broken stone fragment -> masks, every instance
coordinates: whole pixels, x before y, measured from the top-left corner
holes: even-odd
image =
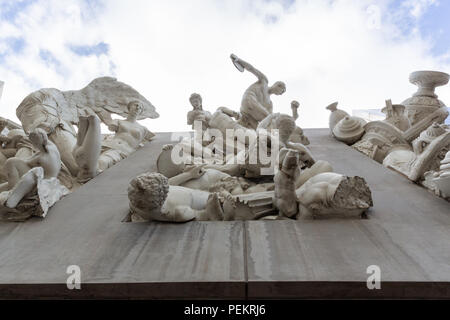
[[[299,203],[299,213],[296,219],[317,218],[360,218],[373,204],[371,191],[365,180],[361,176],[350,177],[335,173],[321,173],[311,178],[301,187],[296,192]]]

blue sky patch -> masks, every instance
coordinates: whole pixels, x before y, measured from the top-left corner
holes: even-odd
[[[35,0],[18,0],[14,1],[8,1],[4,3],[1,4],[0,13],[0,18],[10,21],[14,20],[16,16],[20,13],[20,11],[24,9],[31,4],[37,1]]]
[[[70,48],[75,54],[82,56],[87,56],[94,55],[98,56],[103,54],[107,54],[109,50],[109,45],[103,42],[98,43],[98,44],[90,46],[75,46],[71,45]]]
[[[418,18],[415,17],[408,12],[408,8],[404,6],[405,0],[393,0],[388,9],[389,11],[394,13],[395,18],[394,22],[400,29],[404,35],[410,35],[413,29],[416,27],[422,36],[432,41],[431,53],[436,56],[450,53],[450,21],[449,17],[450,13],[450,1],[446,0],[441,0],[433,4],[427,6],[424,10],[423,14]],[[400,14],[395,15],[395,13],[404,13]]]

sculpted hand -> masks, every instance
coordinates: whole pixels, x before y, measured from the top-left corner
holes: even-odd
[[[116,124],[110,124],[109,126],[108,124],[108,129],[113,132],[116,132],[118,129],[118,125]]]
[[[174,147],[174,145],[172,144],[167,144],[163,146],[162,149],[164,151],[169,151],[173,149]]]
[[[294,100],[291,102],[291,107],[297,109],[299,108],[300,104],[298,101]]]
[[[206,171],[204,169],[205,165],[203,164],[204,165],[194,166],[192,167],[187,169],[185,172],[189,174],[190,174],[191,178],[194,179],[200,178],[200,177],[204,175]]]

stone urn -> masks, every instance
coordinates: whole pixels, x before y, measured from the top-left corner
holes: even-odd
[[[362,118],[346,116],[338,122],[333,129],[332,133],[336,139],[350,145],[356,142],[361,139],[365,132],[364,127],[366,123]]]
[[[431,71],[417,71],[410,74],[409,81],[418,87],[418,91],[410,98],[409,98],[402,103],[406,108],[406,112],[411,126],[413,126],[417,123],[431,114],[440,108],[444,108],[445,104],[439,100],[437,95],[435,93],[435,88],[441,86],[446,85],[449,81],[449,75],[443,72]]]

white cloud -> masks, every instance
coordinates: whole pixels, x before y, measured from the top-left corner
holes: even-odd
[[[172,131],[187,130],[186,115],[189,108],[189,96],[193,91],[202,94],[205,107],[212,111],[219,106],[227,106],[237,110],[244,90],[255,80],[251,74],[238,72],[229,61],[229,54],[234,53],[247,60],[266,74],[271,82],[282,79],[287,85],[287,94],[273,98],[274,110],[288,113],[291,99],[298,99],[301,104],[299,124],[304,127],[326,127],[328,116],[325,106],[337,100],[345,110],[382,107],[385,99],[391,98],[398,104],[416,90],[408,81],[409,72],[422,69],[449,71],[449,62],[431,54],[430,43],[421,37],[420,32],[404,34],[388,7],[389,1],[299,0],[290,6],[272,1],[219,1],[197,0],[185,1],[107,0],[101,10],[94,9],[80,0],[42,1],[19,14],[16,22],[27,44],[23,54],[7,56],[7,64],[0,64],[0,79],[6,81],[3,99],[0,103],[2,114],[13,114],[16,107],[27,93],[35,89],[52,86],[64,89],[74,89],[82,87],[95,77],[111,74],[136,88],[154,104],[161,115],[160,119],[143,121],[153,131]],[[70,51],[66,44],[93,45],[103,41],[110,47],[109,55],[81,57]],[[41,49],[47,50],[59,59],[61,65],[48,68],[38,55]],[[368,7],[373,4],[379,7],[380,13],[380,28],[370,28]],[[436,92],[450,104],[450,95],[447,87]],[[6,22],[0,22],[0,30],[8,27]]]
[[[402,3],[403,7],[407,8],[409,12],[410,15],[417,19],[421,17],[426,11],[430,6],[436,5],[438,4],[438,0],[407,0]]]

